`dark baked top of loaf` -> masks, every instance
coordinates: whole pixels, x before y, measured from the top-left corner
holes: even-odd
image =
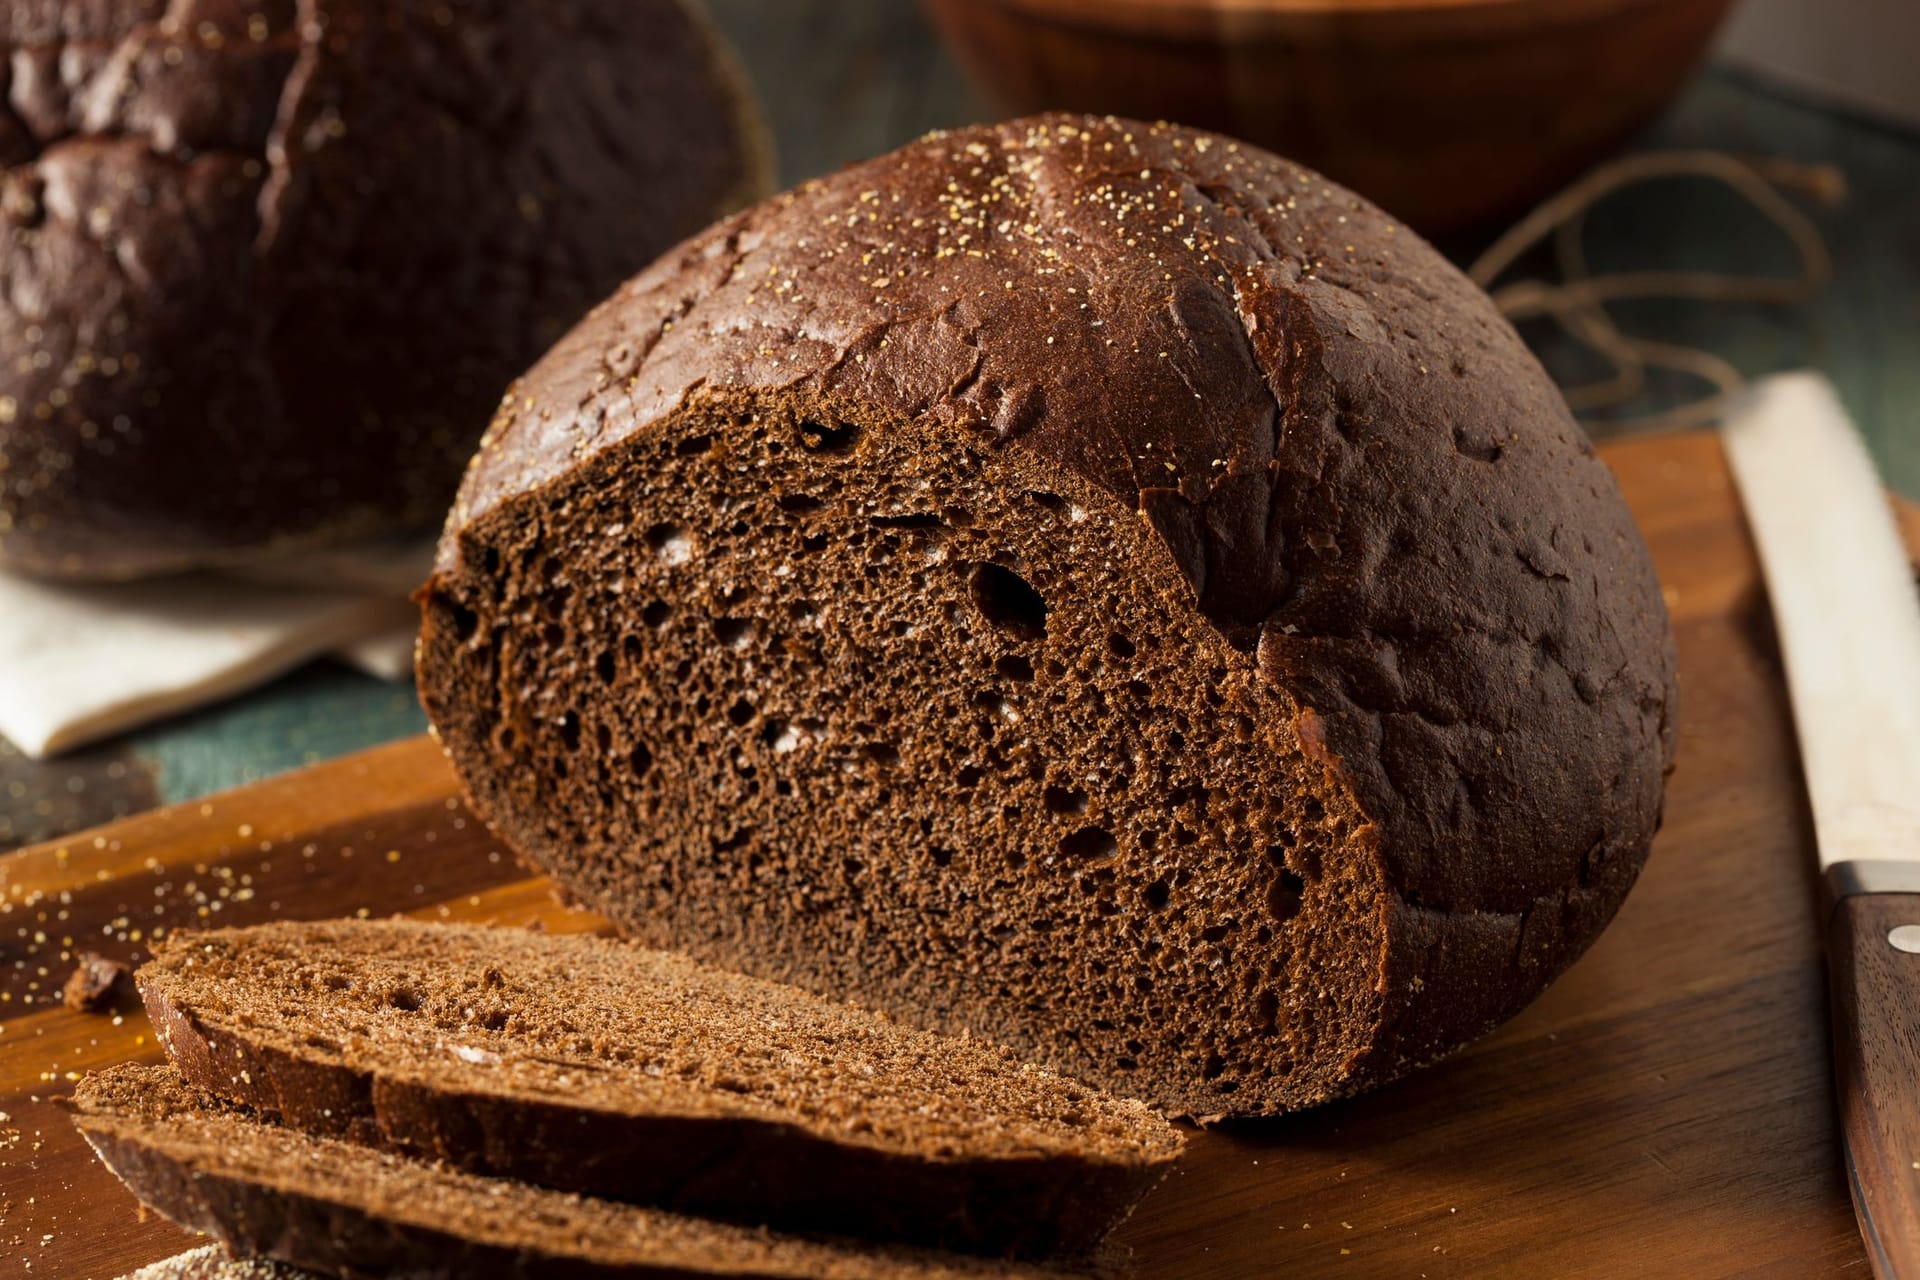
[[[726,221],[662,259],[582,323],[510,395],[469,472],[441,549],[446,568],[465,524],[641,430],[703,388],[777,388],[845,398],[949,424],[1064,465],[1108,491],[1157,530],[1205,614],[1304,709],[1299,732],[1352,787],[1375,826],[1388,883],[1416,910],[1539,918],[1551,933],[1588,882],[1624,891],[1655,827],[1672,744],[1673,653],[1660,591],[1626,507],[1550,380],[1481,291],[1392,217],[1309,171],[1223,137],[1172,126],[1058,115],[943,134],[805,186]]]
[[[801,1128],[824,1141],[891,1151],[929,1161],[1054,1158],[1142,1165],[1170,1162],[1183,1146],[1179,1132],[1141,1103],[1114,1097],[1019,1060],[999,1045],[933,1035],[776,983],[711,969],[682,956],[599,937],[404,921],[342,920],[172,935],[138,978],[162,1033],[179,1014],[211,1043],[241,1040],[291,1061],[310,1060],[442,1092],[524,1100],[613,1114],[747,1120]]]
[[[335,1207],[333,1212],[452,1236],[540,1258],[574,1259],[606,1269],[631,1268],[636,1274],[780,1277],[863,1280],[868,1277],[949,1277],[1035,1274],[1012,1266],[898,1250],[813,1243],[756,1230],[554,1192],[507,1180],[471,1176],[338,1141],[281,1129],[186,1086],[170,1067],[124,1066],[85,1077],[72,1098],[75,1121],[96,1145],[108,1138],[185,1173],[177,1182],[234,1181],[299,1202]],[[290,1212],[288,1223],[329,1222],[328,1213]],[[420,1258],[422,1268],[445,1264],[439,1258]]]

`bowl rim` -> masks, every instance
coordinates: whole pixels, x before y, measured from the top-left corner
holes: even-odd
[[[1586,22],[1647,9],[1687,3],[1727,3],[1723,0],[930,0],[938,8],[979,5],[1015,11],[1036,19],[1093,28],[1117,28],[1162,34],[1178,31],[1203,32],[1226,36],[1258,34],[1263,27],[1293,28],[1303,24],[1334,24],[1349,20],[1367,22],[1400,18],[1433,21],[1485,19],[1494,23],[1553,24]]]

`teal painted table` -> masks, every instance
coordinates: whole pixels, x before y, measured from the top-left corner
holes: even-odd
[[[1622,325],[1641,335],[1717,351],[1749,375],[1811,364],[1833,377],[1896,488],[1920,497],[1920,137],[1798,104],[1725,72],[1709,71],[1637,145],[1646,148],[1700,147],[1834,165],[1849,182],[1850,201],[1817,217],[1835,256],[1836,280],[1815,304],[1792,310],[1701,304],[1642,304],[1617,309]],[[0,743],[0,849],[52,837],[163,801],[185,799],[418,731],[425,725],[409,688],[381,684],[331,663],[319,663],[251,694],[59,761],[34,765]],[[897,0],[712,0],[718,18],[735,40],[766,99],[780,147],[782,179],[788,184],[892,147],[932,128],[965,124],[990,114],[939,47],[914,6]],[[1588,242],[1595,267],[1681,265],[1731,271],[1789,271],[1792,255],[1775,233],[1721,189],[1678,182],[1627,192],[1595,213]],[[1579,354],[1549,333],[1528,331],[1559,376],[1582,378]],[[1663,385],[1637,410],[1691,390]],[[1463,261],[1481,246],[1464,242],[1445,247]]]

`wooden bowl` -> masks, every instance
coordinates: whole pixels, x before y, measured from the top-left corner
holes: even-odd
[[[1516,215],[1611,152],[1670,100],[1705,50],[1732,0],[923,0],[956,54],[987,91],[1016,113],[1057,108],[1175,121],[1236,135],[1319,169],[1429,234],[1462,230]]]

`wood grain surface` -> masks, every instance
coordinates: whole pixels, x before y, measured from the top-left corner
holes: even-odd
[[[1383,1092],[1287,1119],[1197,1133],[1179,1169],[1122,1231],[1144,1277],[1571,1277],[1866,1276],[1838,1149],[1809,822],[1758,571],[1716,441],[1688,435],[1607,450],[1654,549],[1678,630],[1681,661],[1680,751],[1665,827],[1641,884],[1595,948],[1521,1018],[1451,1060]],[[436,748],[417,738],[212,799],[138,817],[0,858],[0,1271],[37,1276],[108,1277],[186,1245],[184,1234],[157,1219],[144,1222],[52,1104],[84,1070],[157,1052],[138,1009],[82,1015],[59,1007],[57,992],[82,948],[134,960],[157,929],[365,911],[594,929],[598,920],[558,908],[462,807]]]

